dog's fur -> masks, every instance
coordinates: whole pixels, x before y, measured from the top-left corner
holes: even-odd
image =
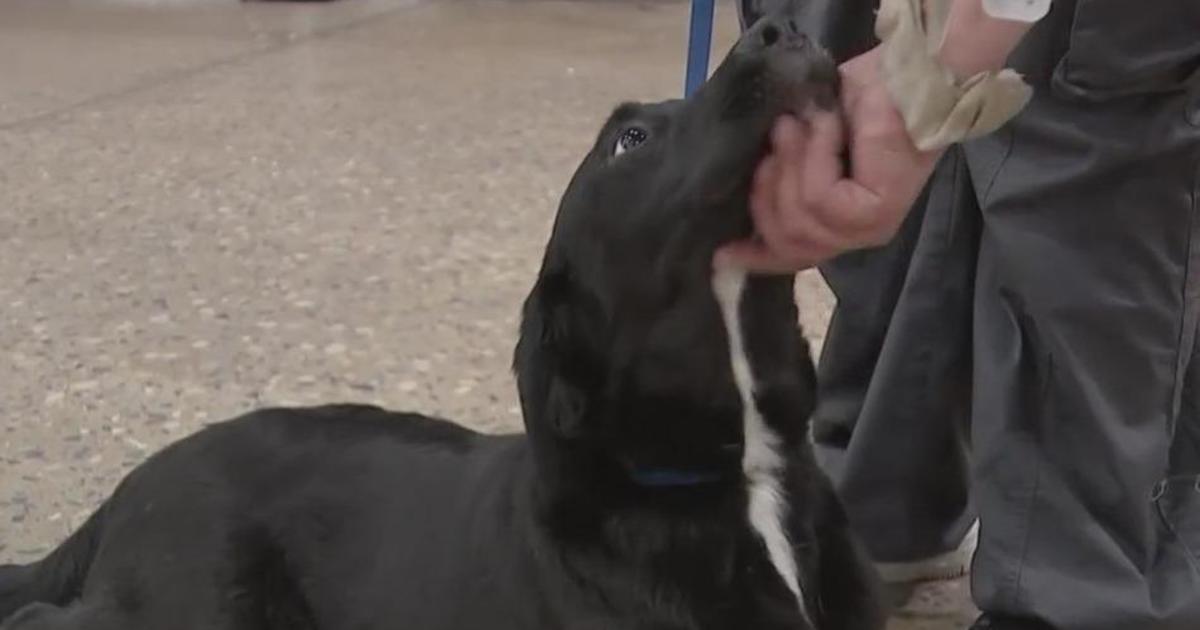
[[[772,122],[780,114],[835,106],[836,70],[826,53],[789,32],[796,25],[783,15],[752,28],[697,96],[685,102],[620,106],[607,123],[565,193],[539,276],[526,302],[514,362],[527,432],[519,436],[484,436],[438,419],[362,406],[262,410],[210,427],[163,450],[132,472],[88,522],[55,551],[36,565],[0,567],[0,616],[3,630],[307,630],[770,629],[875,630],[883,624],[871,570],[854,541],[830,484],[814,463],[806,433],[816,379],[806,343],[798,332],[791,277],[749,277],[734,269],[712,270],[717,245],[749,234],[748,188]],[[613,155],[630,128],[643,143]]]

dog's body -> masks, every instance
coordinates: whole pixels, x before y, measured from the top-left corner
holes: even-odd
[[[515,362],[528,435],[486,437],[437,419],[359,406],[264,410],[212,427],[167,448],[130,474],[100,510],[58,550],[34,566],[0,568],[1,630],[611,630],[774,629],[874,630],[883,626],[869,565],[854,543],[836,497],[811,457],[806,420],[815,400],[815,377],[807,346],[799,333],[790,277],[748,277],[736,270],[712,271],[711,256],[717,245],[750,232],[745,195],[768,130],[777,114],[832,106],[836,76],[829,58],[806,42],[786,16],[751,30],[698,96],[686,102],[618,108],[565,194],[538,281],[526,302]]]
[[[796,599],[780,579],[740,506],[708,512],[715,505],[744,500],[730,488],[675,489],[665,500],[688,505],[671,519],[647,510],[590,522],[586,514],[569,514],[549,528],[535,496],[537,471],[528,442],[517,436],[482,436],[442,421],[355,405],[264,411],[212,427],[159,453],[129,476],[94,518],[38,571],[39,599],[61,602],[83,597],[68,613],[36,606],[10,622],[14,628],[301,630],[332,629],[436,629],[805,628]],[[819,520],[826,530],[792,542],[812,549],[826,549],[817,536],[842,536],[844,527],[825,489],[814,488],[794,493],[819,498],[793,521]],[[799,554],[818,582],[815,555]]]

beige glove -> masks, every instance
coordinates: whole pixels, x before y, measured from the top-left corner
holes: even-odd
[[[945,31],[945,24],[951,0],[882,0],[876,23],[876,32],[882,43],[882,73],[886,86],[896,102],[915,146],[925,151],[943,148],[952,144],[989,134],[1015,116],[1030,101],[1032,90],[1017,73],[1009,69],[980,73],[961,82],[936,59]]]

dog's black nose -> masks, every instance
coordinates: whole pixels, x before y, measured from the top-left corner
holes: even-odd
[[[773,48],[802,49],[808,44],[808,38],[799,28],[795,18],[787,15],[769,15],[760,19],[749,29],[744,33],[737,46],[737,52],[746,53],[765,52]]]

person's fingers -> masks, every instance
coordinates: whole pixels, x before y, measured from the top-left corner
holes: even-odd
[[[850,241],[859,241],[877,229],[885,213],[884,200],[877,194],[856,180],[845,178],[834,183],[827,192],[821,204],[813,209],[814,220],[829,230],[845,235]]]
[[[885,152],[884,156],[863,156],[858,160],[885,159],[907,160],[907,166],[903,171],[885,172],[875,179],[845,178],[838,181],[829,189],[823,203],[813,206],[812,213],[816,221],[832,231],[849,236],[860,246],[879,245],[888,241],[900,226],[936,163],[937,155],[888,156]]]
[[[776,191],[780,183],[781,171],[781,162],[776,155],[769,155],[761,163],[756,172],[749,202],[751,216],[756,232],[761,233],[767,229],[769,224],[773,226],[773,215],[775,211]]]
[[[728,244],[719,249],[714,260],[714,265],[718,267],[731,266],[744,269],[752,273],[770,275],[774,274],[781,275],[794,273],[816,265],[823,259],[793,258],[782,256],[760,241],[754,240],[745,240]]]
[[[817,112],[810,117],[809,122],[810,129],[804,154],[803,187],[807,196],[806,200],[810,205],[821,203],[825,194],[844,176],[844,167],[842,155],[845,146],[843,122],[839,114],[832,112]]]
[[[787,172],[787,165],[777,157],[770,166],[771,176],[777,179],[776,190],[767,190],[760,196],[752,199],[750,210],[758,238],[764,243],[765,247],[784,259],[803,259],[809,257],[813,248],[828,249],[827,237],[818,241],[804,229],[807,223],[803,216],[793,219],[799,222],[800,228],[795,231],[787,223],[789,214],[802,215],[807,211],[803,208],[785,208],[780,205],[779,187],[784,187],[797,177]]]
[[[775,177],[772,186],[768,189],[773,197],[773,204],[769,225],[760,226],[760,233],[772,243],[790,235],[793,229],[792,222],[796,215],[803,211],[803,187],[804,158],[806,142],[806,131],[798,120],[791,116],[783,116],[776,121],[771,133]]]
[[[807,130],[803,124],[792,115],[783,115],[775,123],[771,132],[771,143],[775,154],[787,160],[798,160],[803,158],[806,141]]]
[[[774,154],[770,154],[761,161],[755,172],[751,186],[750,199],[750,206],[754,217],[754,208],[765,203],[774,203],[774,197],[779,178],[779,160]]]
[[[768,190],[774,197],[774,205],[785,212],[791,209],[798,208],[802,202],[804,162],[804,149],[806,145],[805,131],[800,123],[791,116],[784,116],[778,119],[771,132],[773,170],[774,178]]]
[[[757,241],[762,251],[745,263],[753,268],[766,270],[789,269],[795,270],[808,266],[835,254],[842,249],[841,240],[819,227],[814,225],[805,208],[784,208],[779,205],[779,198],[776,190],[766,190],[762,195],[752,199],[750,210],[756,230]],[[779,187],[795,177],[787,173],[787,165],[775,157],[768,166],[768,177],[775,178]],[[796,215],[794,226],[785,225],[788,213]]]
[[[790,242],[789,235],[780,215],[777,190],[767,190],[763,195],[752,200],[750,210],[756,234],[765,242],[768,247],[779,252],[787,252],[790,248]],[[774,168],[779,172],[777,186],[783,184],[781,163],[776,162]]]
[[[804,191],[797,182],[804,178],[805,165],[791,163],[780,166],[779,186],[773,209],[780,232],[779,236],[788,242],[788,247],[794,247],[797,242],[819,246],[826,249],[836,250],[854,245],[855,234],[840,232],[821,222],[816,212],[820,204],[809,203]],[[768,240],[775,246],[784,248],[784,245]]]
[[[788,237],[805,233],[806,217],[807,212],[805,194],[803,187],[804,172],[806,165],[792,156],[781,156],[778,168],[779,176],[774,191],[774,210],[779,228]]]
[[[843,116],[826,112],[811,112],[804,123],[793,117],[782,117],[771,130],[772,153],[757,169],[751,192],[750,207],[758,239],[729,246],[720,256],[737,258],[745,267],[766,272],[790,272],[822,261],[849,249],[884,244],[895,234],[938,156],[917,151],[907,136],[903,121],[877,85],[878,59],[866,57],[843,67]],[[848,147],[851,165],[844,163]]]
[[[819,127],[814,126],[812,130],[799,129],[786,119],[781,120],[776,134],[778,151],[774,167],[774,216],[763,218],[762,223],[773,227],[768,232],[765,228],[762,233],[769,245],[778,250],[795,247],[797,242],[834,251],[857,245],[858,230],[846,231],[818,220],[817,212],[841,176],[840,151],[840,124],[835,114],[823,114]],[[814,192],[810,187],[821,187]]]

